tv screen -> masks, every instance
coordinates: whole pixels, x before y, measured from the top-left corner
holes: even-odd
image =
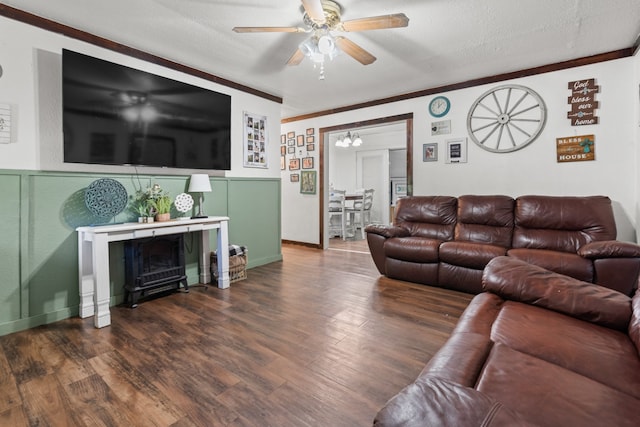
[[[230,96],[68,50],[63,50],[63,106],[64,162],[116,165],[135,165],[180,168],[230,170],[230,140],[231,100]]]

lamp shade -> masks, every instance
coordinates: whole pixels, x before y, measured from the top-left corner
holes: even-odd
[[[212,190],[208,174],[192,174],[190,178],[190,184],[189,182],[188,192],[211,192]]]

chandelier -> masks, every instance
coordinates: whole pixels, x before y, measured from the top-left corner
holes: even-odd
[[[349,130],[346,135],[340,135],[336,141],[335,146],[338,147],[347,148],[350,146],[356,147],[360,146],[363,142],[358,133],[355,131],[352,135]]]

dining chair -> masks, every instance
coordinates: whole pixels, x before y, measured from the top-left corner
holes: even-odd
[[[348,214],[350,226],[356,231],[356,228],[360,228],[362,239],[366,238],[364,228],[371,222],[371,210],[373,199],[374,189],[365,189],[362,194],[362,198],[354,200],[353,206],[345,208],[345,212]]]
[[[345,201],[346,190],[339,190],[333,189],[330,193],[328,210],[329,216],[329,237],[340,236],[344,241],[346,238],[346,224]]]

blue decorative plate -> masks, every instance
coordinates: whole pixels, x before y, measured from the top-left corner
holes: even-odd
[[[95,181],[88,186],[85,192],[85,202],[87,207],[92,214],[98,217],[107,218],[113,217],[123,211],[127,204],[128,199],[128,195],[124,186],[114,179],[107,178],[103,178]]]

